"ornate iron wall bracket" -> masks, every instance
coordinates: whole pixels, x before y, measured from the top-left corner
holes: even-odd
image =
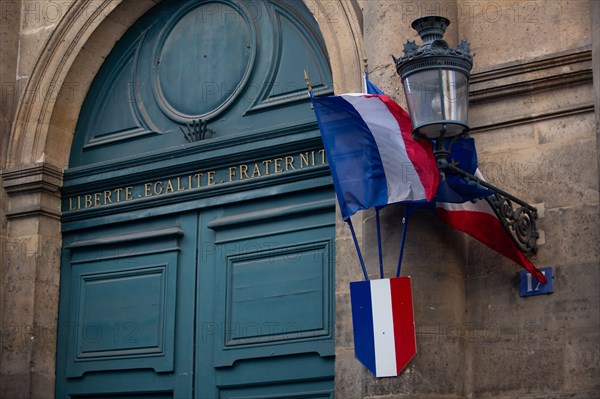
[[[489,183],[457,167],[451,163],[438,164],[440,170],[458,174],[462,176],[468,181],[472,181],[495,192],[492,196],[485,198],[492,208],[513,241],[522,252],[528,254],[535,254],[537,251],[537,240],[539,237],[535,221],[537,218],[537,209],[524,201]],[[519,205],[515,210],[514,204]]]
[[[207,128],[207,122],[200,119],[192,120],[192,123],[180,127],[181,130],[186,140],[190,143],[201,141],[206,139],[207,135],[211,136],[215,134],[215,131]]]
[[[486,200],[491,206],[501,222],[503,226],[510,234],[513,241],[523,253],[534,254],[537,252],[537,238],[539,238],[539,234],[536,227],[535,220],[537,217],[537,212],[534,207],[532,211],[531,207],[521,206],[514,209],[513,202],[508,198],[498,193],[490,197],[487,197]]]

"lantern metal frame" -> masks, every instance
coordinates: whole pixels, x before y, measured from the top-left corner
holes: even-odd
[[[469,43],[465,40],[460,41],[456,49],[450,48],[443,38],[444,31],[450,23],[449,19],[439,16],[426,16],[414,20],[410,26],[417,31],[423,42],[420,47],[413,41],[407,41],[404,47],[404,55],[399,58],[392,56],[406,92],[405,80],[416,73],[434,70],[438,70],[438,78],[440,101],[443,97],[441,70],[450,70],[466,76],[467,89],[465,95],[464,121],[443,119],[419,124],[413,128],[413,137],[417,140],[426,140],[431,143],[440,173],[458,174],[467,182],[479,185],[493,191],[494,195],[484,198],[490,205],[507,232],[520,251],[527,254],[537,253],[537,241],[539,234],[535,222],[538,216],[537,209],[528,203],[482,179],[458,167],[451,157],[451,147],[459,138],[468,137],[469,127],[466,119],[468,104],[468,83],[473,63],[473,54],[471,54]],[[440,124],[441,128],[433,136],[422,133],[422,127]],[[454,129],[453,134],[448,135],[450,125]],[[416,110],[408,108],[412,115]]]

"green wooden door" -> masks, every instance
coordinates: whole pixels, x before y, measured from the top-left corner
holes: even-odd
[[[164,1],[137,22],[117,44],[93,82],[81,112],[63,190],[63,244],[57,356],[56,396],[79,398],[332,398],[334,353],[334,268],[335,206],[334,195],[315,119],[304,89],[303,70],[308,69],[318,92],[331,93],[331,77],[323,42],[314,19],[301,2],[217,0]]]

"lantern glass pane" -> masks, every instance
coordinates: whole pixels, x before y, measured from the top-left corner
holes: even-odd
[[[424,124],[442,119],[439,91],[439,75],[437,70],[424,70],[412,74],[403,80],[404,89],[413,127],[415,129]]]
[[[405,78],[403,83],[414,131],[432,138],[438,138],[445,127],[446,132],[444,136],[449,137],[462,133],[467,127],[468,85],[467,76],[460,72],[448,69],[429,69],[414,73]]]
[[[462,73],[452,70],[441,70],[444,111],[444,119],[450,121],[454,121],[462,123],[466,125],[467,121],[468,91],[468,86],[467,77]]]

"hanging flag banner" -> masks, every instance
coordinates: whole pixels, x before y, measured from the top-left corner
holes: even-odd
[[[363,75],[363,77],[365,93],[372,94],[379,94],[384,95],[385,93],[369,80],[367,71]]]
[[[378,218],[378,240],[381,280],[369,280],[350,217],[358,211],[373,208],[379,208],[391,203],[419,201],[431,201],[436,193],[439,181],[439,173],[431,146],[427,143],[414,141],[409,115],[399,106],[368,80],[365,73],[365,90],[371,94],[350,94],[317,98],[311,97],[329,163],[342,217],[349,225],[366,281],[350,283],[355,353],[357,359],[377,377],[397,376],[416,354],[416,341],[411,283],[410,277],[383,278],[383,268]]]
[[[350,288],[354,337],[355,356],[361,363],[377,377],[390,377],[398,375],[416,354],[416,339],[412,296],[411,281],[410,277],[400,277],[396,278],[383,279],[355,282],[350,283]]]

